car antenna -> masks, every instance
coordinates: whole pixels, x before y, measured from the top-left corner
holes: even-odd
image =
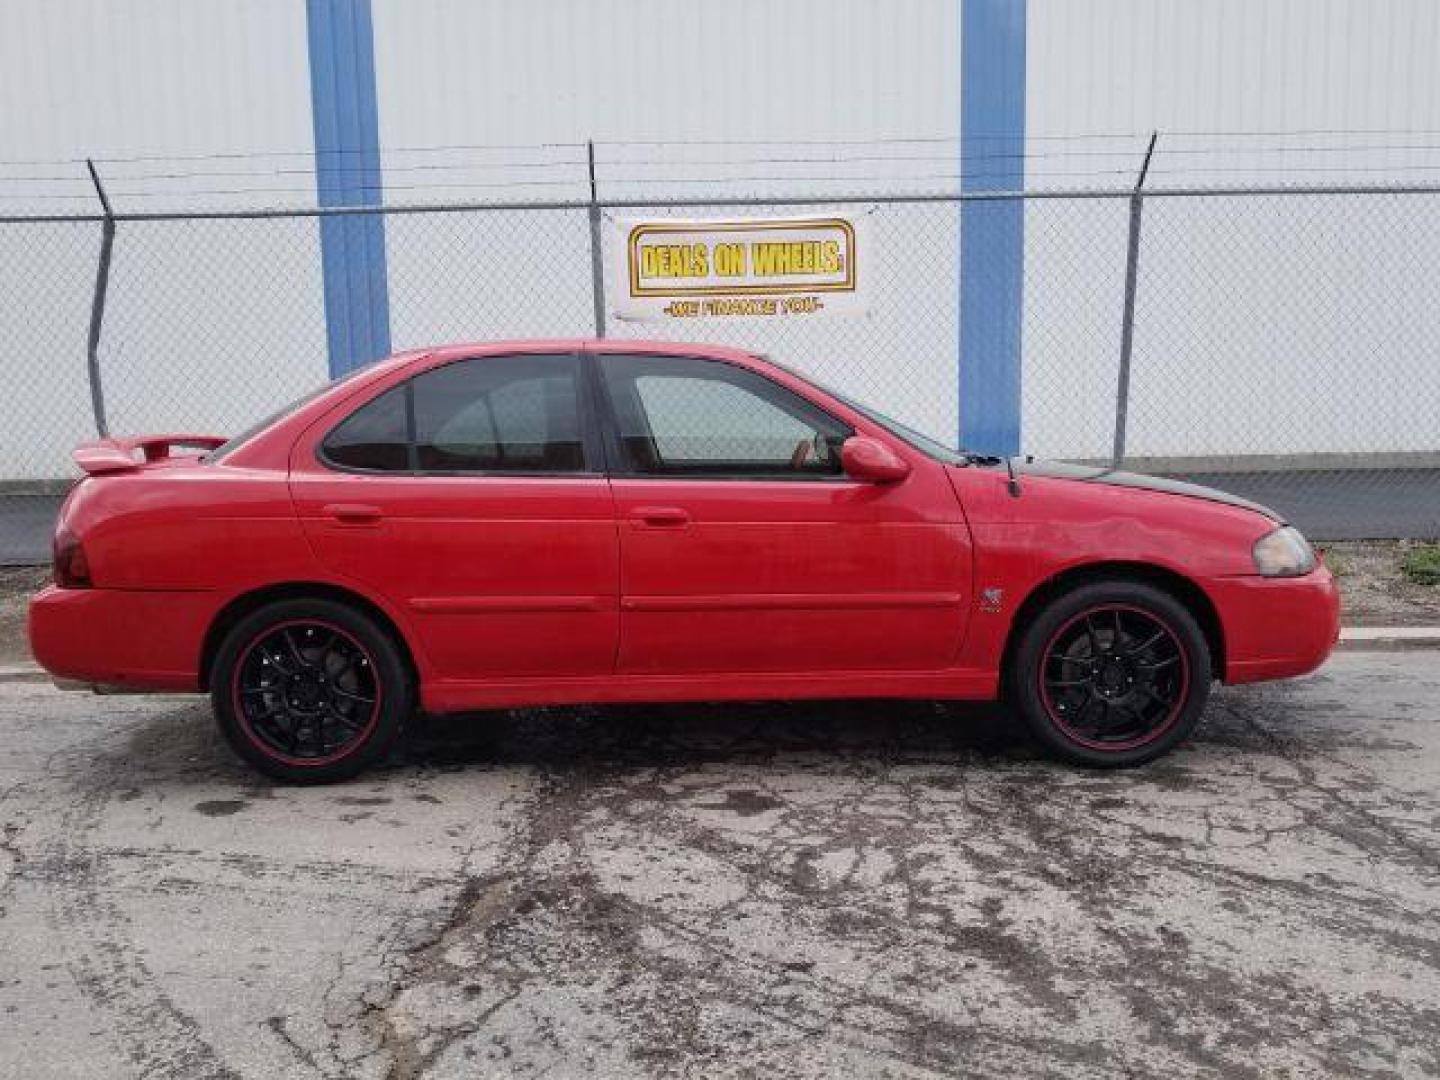
[[[1014,460],[1012,455],[1005,455],[1005,462],[1007,470],[1008,478],[1007,488],[1012,498],[1020,498],[1022,491],[1014,466]]]

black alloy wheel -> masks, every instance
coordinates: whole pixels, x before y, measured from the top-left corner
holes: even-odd
[[[1077,763],[1106,766],[1136,765],[1159,757],[1191,734],[1203,711],[1212,678],[1210,650],[1205,636],[1191,611],[1172,593],[1139,580],[1090,581],[1049,601],[1021,630],[1006,676],[1008,700],[1018,707],[1032,733],[1051,753]]]
[[[327,781],[351,777],[382,756],[397,737],[414,699],[413,680],[399,647],[387,629],[368,614],[335,601],[301,599],[269,604],[241,620],[224,638],[211,673],[212,702],[221,731],[239,755],[266,774],[291,781]]]

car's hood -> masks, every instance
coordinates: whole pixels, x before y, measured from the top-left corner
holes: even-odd
[[[1243,498],[1216,489],[1159,476],[1144,475],[1105,468],[1060,462],[1026,460],[1018,458],[1014,462],[1016,473],[1022,476],[1029,475],[1153,491],[1205,500],[1255,511],[1283,524],[1285,520],[1272,509]]]

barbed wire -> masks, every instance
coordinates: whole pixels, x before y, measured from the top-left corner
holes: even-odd
[[[378,170],[383,174],[583,169],[586,161],[503,161],[499,162],[383,163],[377,166],[318,165],[300,168],[110,173],[112,179],[124,181],[232,178],[257,178],[269,176],[370,176]],[[672,168],[699,166],[733,166],[758,164],[813,165],[937,163],[957,160],[954,155],[857,155],[845,157],[827,156],[767,156],[691,158],[597,158],[597,166]],[[1377,145],[1232,147],[1158,147],[1155,156],[1160,159],[1176,156],[1232,156],[1237,155],[1387,153],[1440,152],[1440,143]],[[966,155],[965,162],[1043,162],[1080,158],[1136,158],[1135,149],[1121,150],[1093,150]],[[0,182],[23,183],[91,183],[86,172],[9,175],[0,174]],[[1369,167],[1349,165],[1290,166],[1294,171],[1345,171]],[[1389,163],[1384,167],[1409,168],[1421,166]],[[1257,171],[1286,166],[1251,166]],[[1195,171],[1218,171],[1213,167],[1201,166]],[[0,161],[0,170],[15,164]],[[1084,175],[1075,171],[1065,175]]]
[[[1152,134],[1149,130],[1125,132],[1055,133],[975,132],[946,136],[917,135],[873,138],[663,139],[596,139],[594,148],[663,147],[903,146],[963,145],[982,142],[1063,144],[1090,141],[1145,140]],[[447,143],[313,149],[234,150],[190,153],[110,155],[102,153],[87,156],[97,164],[200,161],[255,160],[274,158],[320,159],[361,155],[418,154],[463,152],[496,153],[515,151],[562,150],[583,152],[570,163],[583,164],[587,141],[539,141],[524,143]],[[1351,136],[1401,138],[1425,135],[1440,136],[1440,129],[1412,128],[1296,128],[1261,130],[1164,130],[1162,140],[1205,138],[1276,139]],[[0,167],[23,165],[85,165],[86,156],[5,159]],[[1319,151],[1354,149],[1428,149],[1430,145],[1385,147],[1364,144],[1345,147],[1313,147]],[[1185,148],[1185,152],[1222,152],[1244,148]],[[1071,151],[1089,154],[1127,154],[1132,150]],[[1286,147],[1272,146],[1259,152],[1279,152]],[[1037,156],[1038,152],[1025,152],[1023,156]],[[1183,152],[1172,146],[1167,152]]]
[[[959,155],[946,154],[858,155],[762,155],[692,158],[610,156],[597,153],[596,165],[606,167],[676,168],[696,166],[789,165],[903,164],[950,162],[1062,162],[1075,158],[1137,159],[1141,156],[1135,147],[1119,150],[1032,151]],[[110,178],[120,180],[172,180],[275,176],[354,175],[465,172],[501,172],[513,170],[565,170],[586,168],[586,160],[544,160],[524,159],[503,161],[389,162],[361,165],[316,164],[293,168],[201,169],[132,172],[123,170],[109,172]],[[1440,142],[1394,144],[1349,144],[1334,146],[1194,147],[1157,146],[1156,157],[1234,156],[1239,155],[1390,153],[1440,152]],[[0,182],[41,183],[89,182],[88,172],[0,175]],[[0,170],[25,166],[25,161],[0,161]],[[1354,169],[1354,165],[1314,165],[1318,169]],[[93,159],[100,164],[115,164],[119,159]],[[84,158],[72,163],[84,166]]]
[[[599,143],[457,144],[361,149],[96,158],[108,195],[124,202],[170,200],[178,207],[218,198],[260,196],[279,202],[320,202],[317,186],[334,182],[341,201],[377,201],[386,194],[412,193],[419,199],[463,198],[465,193],[510,193],[518,198],[531,191],[572,189],[583,199],[592,154],[599,182],[613,200],[628,190],[666,188],[682,193],[724,185],[806,185],[805,197],[835,194],[834,188],[886,184],[890,195],[904,195],[898,188],[929,197],[973,185],[1051,192],[1056,184],[1083,187],[1106,178],[1127,181],[1138,175],[1143,155],[1138,141],[1149,133],[1045,135],[981,134],[962,137],[912,136],[876,139],[616,140]],[[1420,141],[1423,129],[1316,129],[1269,132],[1164,132],[1156,151],[1151,176],[1200,179],[1225,175],[1262,177],[1269,188],[1287,176],[1364,176],[1405,182],[1440,170],[1436,159],[1394,161],[1396,154],[1440,154],[1440,142]],[[93,204],[97,196],[83,158],[54,160],[78,166],[76,172],[4,173],[26,162],[0,162],[0,198],[9,219],[19,216],[12,208],[29,204]],[[1272,140],[1263,144],[1193,146],[1185,139],[1224,137]],[[959,154],[961,144],[1003,139],[1016,148]],[[191,163],[192,167],[127,171],[124,165],[149,162]],[[1339,145],[1295,145],[1293,138],[1348,136]],[[403,154],[471,154],[464,160],[404,160]],[[692,156],[694,148],[737,147],[737,154]],[[1121,138],[1135,145],[1100,148],[1084,143]],[[1075,168],[1075,164],[1123,162],[1122,168]],[[788,147],[792,153],[753,153],[754,147]],[[244,163],[254,167],[206,168],[209,163]],[[858,151],[806,152],[804,148],[820,146]],[[377,160],[354,164],[351,155],[363,153]],[[675,151],[675,156],[656,155],[657,146]],[[314,184],[293,184],[296,178],[314,179]],[[1286,158],[1303,153],[1303,165]],[[1367,135],[1389,142],[1357,141]],[[276,159],[304,159],[291,166]],[[46,185],[50,190],[28,190],[29,185]],[[545,149],[565,152],[546,157]]]

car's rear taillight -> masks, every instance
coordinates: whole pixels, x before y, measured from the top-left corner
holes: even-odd
[[[54,564],[53,571],[55,584],[63,588],[80,589],[92,587],[90,570],[84,549],[77,536],[69,529],[62,525],[57,529],[54,539]]]

